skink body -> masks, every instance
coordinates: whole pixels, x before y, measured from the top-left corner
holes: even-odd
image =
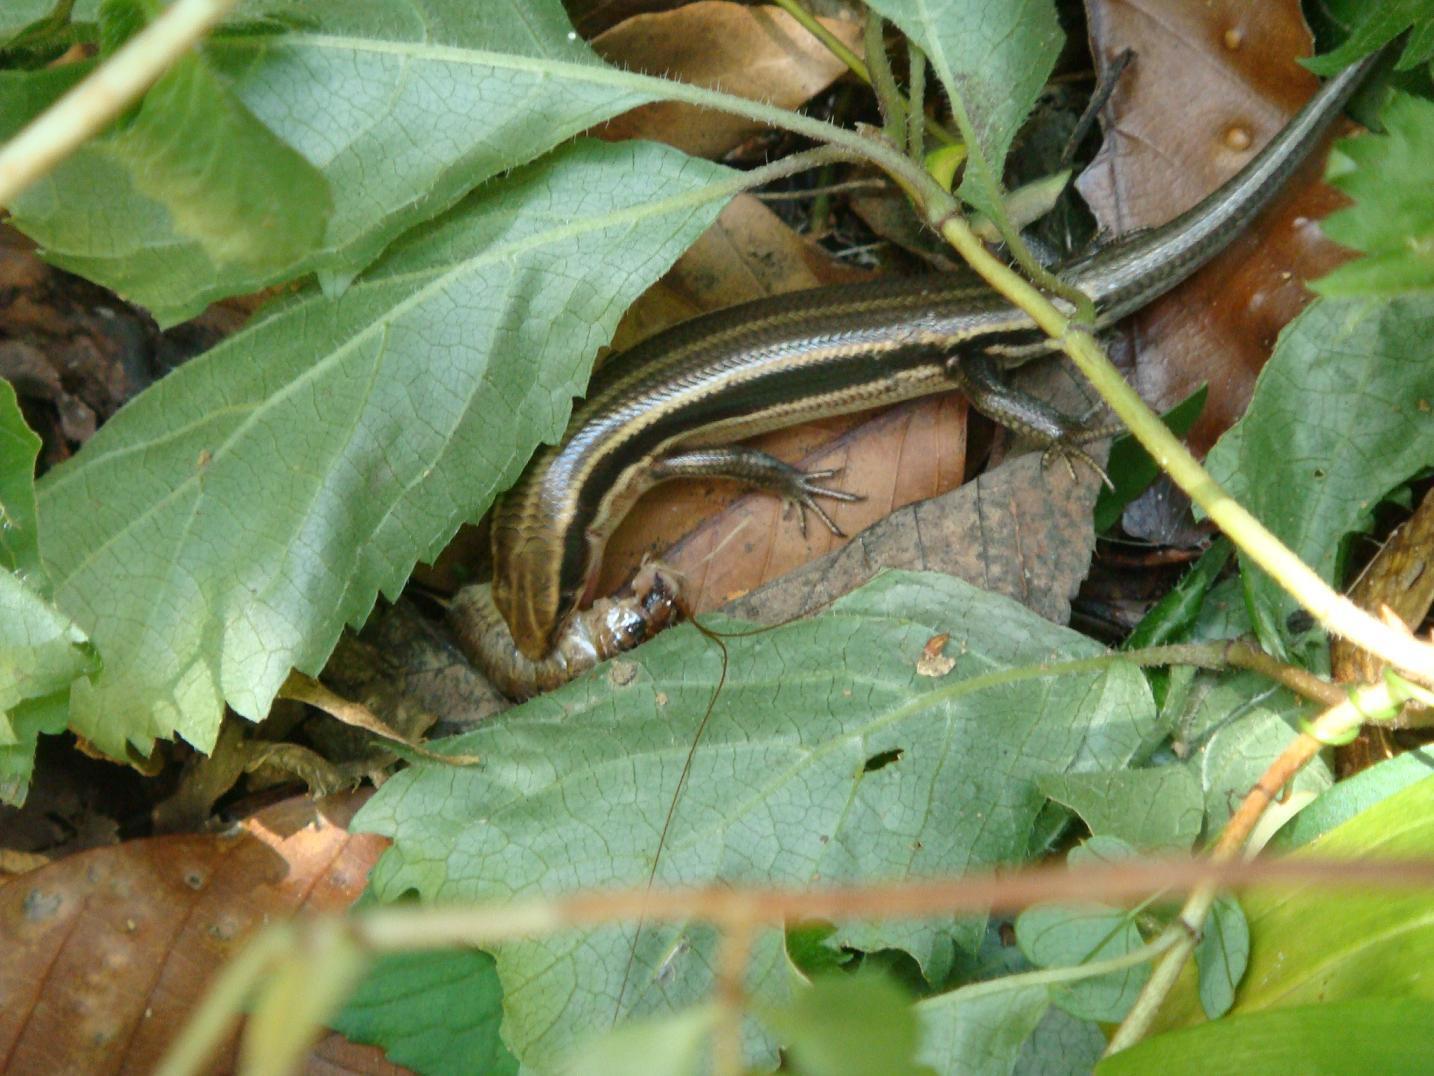
[[[822,288],[764,299],[698,317],[652,337],[602,368],[559,444],[539,450],[514,488],[499,500],[492,515],[493,588],[469,588],[456,604],[453,619],[467,651],[502,689],[519,697],[553,685],[645,635],[645,616],[589,638],[576,615],[593,583],[607,538],[641,494],[663,480],[698,475],[733,477],[810,501],[810,495],[833,495],[784,465],[751,450],[717,448],[734,440],[813,418],[864,409],[972,384],[969,372],[1051,350],[1048,342],[1026,315],[992,291],[937,275]],[[1372,57],[1335,76],[1238,174],[1202,202],[1163,227],[1140,233],[1066,268],[1062,276],[1092,298],[1101,329],[1146,304],[1195,272],[1256,216],[1316,144],[1374,62]],[[1038,403],[989,385],[977,406],[1049,443],[1068,441],[1081,432],[1077,425]]]

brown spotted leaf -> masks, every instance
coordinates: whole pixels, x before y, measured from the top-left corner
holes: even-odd
[[[1078,184],[1105,231],[1114,236],[1162,224],[1197,202],[1240,169],[1312,94],[1318,81],[1295,62],[1313,49],[1296,0],[1251,4],[1238,0],[1192,4],[1182,0],[1095,0],[1089,7],[1093,47],[1103,64],[1129,47],[1137,54],[1107,108],[1106,145]],[[1169,409],[1206,381],[1210,387],[1206,409],[1189,438],[1201,453],[1242,413],[1277,334],[1309,298],[1303,283],[1322,275],[1349,256],[1323,237],[1316,222],[1344,200],[1319,180],[1325,155],[1318,152],[1256,223],[1191,280],[1125,323],[1136,352],[1138,389],[1156,410]]]
[[[303,911],[337,911],[348,907],[364,887],[369,870],[387,843],[371,835],[350,835],[345,828],[364,796],[346,795],[318,801],[288,800],[251,817],[232,834],[155,837],[80,853],[14,879],[0,889],[0,933],[5,939],[5,959],[0,965],[0,1069],[9,1072],[83,1072],[92,1074],[152,1071],[224,962],[263,924]],[[349,1061],[373,1054],[328,1044]],[[326,1071],[382,1071],[381,1067],[337,1068]]]

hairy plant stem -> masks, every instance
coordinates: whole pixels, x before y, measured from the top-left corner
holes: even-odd
[[[1279,661],[1246,639],[1221,642],[1156,646],[1121,652],[1121,657],[1141,666],[1185,665],[1214,670],[1232,667],[1249,669],[1283,685],[1302,697],[1331,707],[1346,699],[1346,691],[1339,686],[1323,680],[1302,668]]]
[[[925,154],[924,140],[925,128],[925,80],[927,67],[925,54],[918,45],[908,41],[909,85],[910,96],[908,118],[907,151],[912,160],[923,161]]]
[[[905,101],[896,85],[886,50],[883,21],[874,11],[868,10],[864,30],[864,44],[868,68],[871,74],[871,84],[878,101],[888,142],[901,146],[906,140],[907,109]]]

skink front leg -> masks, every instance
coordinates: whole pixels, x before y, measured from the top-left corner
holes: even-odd
[[[1000,361],[986,353],[964,353],[947,360],[948,374],[977,410],[1015,432],[1029,437],[1045,449],[1046,454],[1059,454],[1069,463],[1072,458],[1083,461],[1110,487],[1111,481],[1097,461],[1079,446],[1117,433],[1120,427],[1093,427],[1010,385],[1003,376]]]
[[[838,475],[840,468],[804,471],[763,451],[745,446],[734,445],[691,450],[671,454],[657,461],[651,469],[651,477],[657,482],[678,478],[726,478],[777,494],[800,510],[802,534],[806,534],[806,512],[810,509],[837,537],[844,537],[843,533],[815,498],[823,497],[842,502],[854,502],[865,499],[859,495],[817,484],[822,480]]]

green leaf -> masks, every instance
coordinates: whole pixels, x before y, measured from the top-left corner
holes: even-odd
[[[1426,1007],[1434,992],[1428,971],[1434,964],[1434,894],[1420,889],[1354,889],[1348,886],[1309,886],[1250,889],[1242,897],[1251,943],[1248,969],[1236,996],[1236,1014],[1319,1002],[1321,1006],[1363,998],[1420,998]],[[1395,794],[1295,852],[1291,856],[1334,864],[1354,858],[1413,858],[1434,856],[1434,780],[1432,776]],[[1165,1027],[1197,1023],[1205,1019],[1200,1001],[1188,991],[1176,991],[1161,1014]]]
[[[1011,1072],[1026,1043],[1050,1008],[1050,994],[1045,986],[1007,986],[998,981],[973,985],[922,1000],[914,1007],[922,1028],[922,1041],[916,1058],[944,1076],[1003,1076]]]
[[[95,669],[95,657],[81,630],[15,574],[0,568],[0,800],[16,806],[24,802],[38,734],[59,732],[63,727],[64,702],[73,682]]]
[[[788,925],[785,932],[786,950],[794,968],[804,976],[810,978],[816,975],[837,972],[854,958],[854,954],[831,944],[831,940],[836,933],[836,928],[833,924],[822,922],[808,922]]]
[[[1245,702],[1249,709],[1222,723],[1210,737],[1192,764],[1196,767],[1205,796],[1206,835],[1212,837],[1225,825],[1235,809],[1269,766],[1288,746],[1298,733],[1290,722],[1300,711],[1298,705],[1282,694],[1287,706],[1278,710]],[[1305,767],[1287,787],[1291,793],[1320,794],[1329,788],[1334,778],[1323,760],[1315,760]],[[1207,715],[1229,714],[1228,705],[1240,706],[1241,688],[1235,687],[1229,694],[1216,690],[1207,701]],[[1254,684],[1254,676],[1239,678],[1246,693]]]
[[[1214,541],[1192,568],[1182,577],[1175,587],[1155,604],[1126,639],[1121,649],[1132,650],[1161,645],[1186,637],[1199,618],[1207,596],[1216,585],[1233,551],[1228,539],[1221,538]]]
[[[1019,915],[1015,924],[1018,943],[1029,960],[1041,967],[1070,967],[1124,956],[1145,944],[1129,910],[1096,904],[1049,905],[1032,906]],[[1087,1020],[1120,1021],[1134,1002],[1150,971],[1147,964],[1140,965],[1051,988],[1051,999],[1067,1013]],[[1119,861],[1136,857],[1135,848],[1111,837],[1097,837],[1072,851],[1068,861],[1072,864]]]
[[[1327,832],[1388,797],[1434,773],[1434,745],[1411,750],[1340,781],[1298,814],[1279,832],[1271,843],[1271,849],[1292,850]]]
[[[41,583],[43,576],[39,557],[34,472],[41,441],[24,421],[13,386],[6,380],[0,379],[0,569],[15,572],[35,583]]]
[[[1095,1023],[1076,1019],[1060,1009],[1051,1007],[1023,1045],[1015,1063],[1014,1076],[1089,1076],[1105,1051],[1107,1040]]]
[[[1390,294],[1434,288],[1434,202],[1428,195],[1428,164],[1434,152],[1434,102],[1404,94],[1394,94],[1381,115],[1386,133],[1341,140],[1331,158],[1329,179],[1356,203],[1327,217],[1321,225],[1331,239],[1365,253],[1365,257],[1343,265],[1311,285],[1319,293],[1331,296]]]
[[[1248,924],[1239,903],[1232,897],[1223,894],[1216,897],[1194,953],[1199,979],[1199,994],[1203,1011],[1211,1020],[1223,1015],[1234,1005],[1235,993],[1248,965],[1250,940]]]
[[[220,274],[232,269],[267,278],[286,273],[323,240],[333,207],[326,179],[305,158],[283,143],[230,92],[199,55],[184,56],[148,93],[133,119],[95,146],[122,167],[135,192],[164,207],[168,216],[168,230],[178,242],[195,245]]]
[[[1029,113],[1052,70],[1064,40],[1052,0],[1028,0],[1019,4],[993,4],[985,0],[946,0],[940,4],[922,0],[869,0],[870,8],[893,23],[922,48],[945,89],[961,131],[974,138],[959,195],[984,214],[993,214],[1001,200],[1001,174],[1012,140]]]
[[[1223,486],[1327,581],[1338,583],[1340,548],[1345,535],[1368,527],[1371,510],[1385,492],[1434,460],[1434,421],[1425,402],[1434,398],[1434,296],[1413,296],[1384,301],[1322,299],[1312,304],[1283,331],[1271,360],[1263,369],[1246,416],[1213,447],[1206,464]],[[1273,581],[1246,563],[1247,594],[1262,643],[1274,653],[1287,653],[1286,619],[1296,605]]]
[[[93,660],[82,631],[10,571],[0,571],[0,716],[21,702],[48,696],[66,687],[76,678],[92,668]]]
[[[69,23],[75,0],[48,0],[48,5],[33,4],[33,0],[12,0],[0,14],[0,66],[42,67],[56,59],[72,44],[81,39],[81,33]]]
[[[241,262],[217,262],[204,243],[178,229],[163,207],[135,183],[135,173],[100,142],[81,150],[12,205],[16,225],[37,240],[53,263],[108,286],[151,310],[166,325],[193,315],[214,299],[246,293],[317,269],[334,288],[346,283],[402,233],[448,209],[476,185],[531,160],[559,143],[647,98],[611,84],[616,76],[573,34],[559,0],[484,0],[480,13],[469,0],[369,0],[309,0],[300,7],[307,28],[293,33],[277,22],[249,22],[214,35],[203,52],[243,108],[320,173],[334,201],[321,244],[281,267],[251,268]],[[15,82],[34,78],[53,90],[54,75],[8,75],[0,85],[0,138],[16,127]],[[274,5],[251,0],[234,17],[256,20]],[[227,190],[231,203],[243,192]]]
[[[721,1012],[715,1005],[700,1005],[671,1016],[626,1022],[589,1042],[575,1052],[561,1071],[567,1076],[629,1076],[635,1072],[646,1076],[703,1076],[709,1068],[711,1034]]]
[[[1183,766],[1167,766],[1158,768],[1084,774],[1055,775],[1043,779],[1040,786],[1044,793],[1078,813],[1093,834],[1114,836],[1141,850],[1189,849],[1201,832],[1205,810],[1199,778]]]
[[[1434,1053],[1434,1026],[1429,1023],[1427,1002],[1390,1001],[1380,999],[1314,1004],[1227,1018],[1211,1024],[1156,1036],[1103,1060],[1096,1069],[1097,1076],[1145,1076],[1150,1073],[1197,1073],[1207,1076],[1246,1076],[1250,1073],[1371,1073],[1392,1074],[1425,1072]]]
[[[1103,657],[1092,643],[1005,600],[943,576],[891,573],[835,604],[826,616],[728,642],[731,666],[695,749],[693,741],[721,674],[721,655],[689,627],[666,633],[634,653],[620,687],[601,670],[446,744],[446,750],[478,754],[488,762],[478,770],[419,765],[393,776],[361,812],[358,826],[394,837],[371,882],[383,900],[414,890],[427,900],[497,900],[615,886],[739,883],[806,885],[927,877],[1022,859],[1043,802],[1037,783],[1045,774],[1122,768],[1154,724],[1150,696],[1138,671]],[[524,1064],[541,1071],[571,1050],[575,1031],[626,1016],[681,1009],[711,996],[714,932],[696,923],[645,924],[634,947],[633,926],[613,926],[500,945],[494,952],[507,993],[504,1037]],[[868,951],[901,947],[925,964],[955,928],[948,923],[843,923],[834,942]],[[779,942],[762,936],[747,987],[763,1003],[778,1004],[791,979]],[[915,667],[930,637],[945,631],[957,666],[943,678],[923,677]],[[690,750],[691,766],[662,848],[656,847]]]
[[[793,1072],[806,1076],[918,1076],[933,1071],[915,1060],[920,1031],[910,998],[883,974],[860,973],[824,975],[799,992],[788,1005],[764,1012],[764,1019],[787,1048]]]
[[[479,1073],[500,1076],[517,1072],[517,1063],[498,1037],[502,1010],[502,993],[492,956],[477,950],[448,951],[389,954],[376,959],[331,1026],[353,1041],[381,1046],[390,1061],[430,1075]]]
[[[380,590],[396,595],[417,559],[431,559],[465,519],[475,519],[514,478],[538,441],[559,436],[597,348],[607,342],[622,311],[708,223],[741,182],[725,170],[655,145],[584,142],[486,188],[443,220],[398,244],[375,270],[338,301],[311,292],[278,308],[138,396],[76,455],[41,481],[42,547],[58,604],[87,631],[107,663],[103,675],[75,695],[73,726],[107,753],[177,733],[205,751],[214,741],[224,701],[252,720],[262,718],[291,665],[317,675],[345,622],[361,623]]]
[[[48,21],[57,14],[77,19],[94,19],[100,0],[81,0],[73,6],[78,10],[68,11],[71,0],[8,0],[0,9],[0,43],[5,43],[34,24]]]
[[[1303,61],[1305,66],[1316,74],[1329,77],[1356,60],[1378,49],[1412,26],[1419,26],[1408,43],[1398,65],[1403,69],[1427,59],[1426,45],[1430,19],[1434,17],[1434,0],[1381,0],[1376,4],[1361,3],[1355,10],[1357,19],[1347,39],[1331,52]]]
[[[94,657],[81,632],[43,598],[48,585],[39,557],[34,468],[41,442],[25,423],[12,385],[0,378],[0,802],[20,807],[25,802],[39,734],[56,734],[65,728],[70,682],[93,669]]]

